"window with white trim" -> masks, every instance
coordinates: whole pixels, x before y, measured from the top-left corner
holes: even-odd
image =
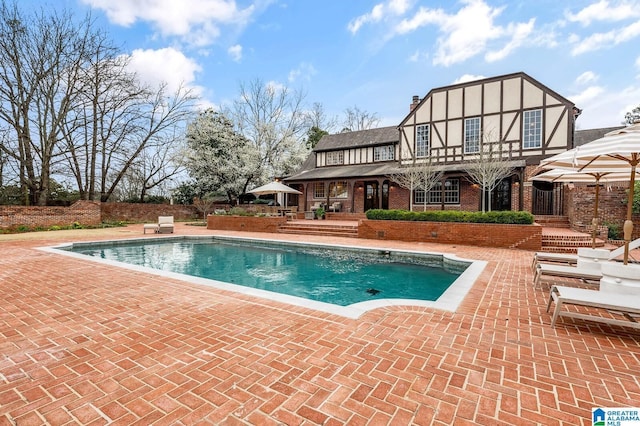
[[[467,154],[478,153],[480,150],[480,140],[481,134],[480,123],[480,119],[481,118],[477,117],[465,119],[464,126],[464,153]]]
[[[536,110],[524,111],[523,116],[523,133],[522,140],[524,149],[540,148],[542,145],[542,110]]]
[[[394,145],[386,145],[384,146],[378,146],[374,147],[374,161],[378,162],[379,161],[389,161],[394,160]]]
[[[344,151],[331,151],[326,153],[326,165],[340,165],[344,164]]]
[[[421,125],[416,127],[416,135],[415,148],[416,158],[423,158],[429,156],[429,125]]]
[[[318,198],[322,199],[326,198],[325,187],[325,186],[324,182],[316,182],[314,185],[314,198]]]

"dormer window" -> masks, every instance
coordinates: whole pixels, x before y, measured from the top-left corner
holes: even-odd
[[[331,151],[326,153],[326,163],[324,163],[328,166],[335,165],[343,165],[344,163],[344,151]]]
[[[374,147],[374,162],[383,161],[391,161],[395,159],[394,152],[394,145],[386,145],[384,146],[378,146]]]

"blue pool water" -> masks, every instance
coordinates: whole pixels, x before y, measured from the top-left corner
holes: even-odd
[[[146,240],[133,242],[78,244],[66,249],[73,252],[109,260],[220,281],[299,297],[342,306],[375,299],[411,299],[432,301],[437,300],[468,266],[469,262],[457,261],[444,261],[441,255],[417,255],[413,253],[303,245],[280,243],[239,242],[221,239],[192,240],[184,239],[164,239],[155,241]]]

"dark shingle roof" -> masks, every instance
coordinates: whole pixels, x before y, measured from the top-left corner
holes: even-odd
[[[622,128],[623,126],[613,127],[601,128],[582,130],[578,130],[575,132],[574,143],[574,147],[580,146],[592,141],[603,137],[608,132]]]
[[[390,143],[398,143],[399,139],[399,131],[396,125],[389,127],[383,127],[374,129],[355,131],[350,131],[341,133],[326,135],[320,140],[314,149],[315,152],[340,149],[344,149],[385,144]]]

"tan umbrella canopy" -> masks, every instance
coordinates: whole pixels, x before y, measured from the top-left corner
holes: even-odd
[[[636,168],[640,160],[640,121],[629,126],[608,133],[603,137],[568,151],[548,158],[542,161],[540,167],[547,169],[561,169],[595,173],[605,173],[618,172],[629,173],[629,180],[630,186],[628,195],[627,214],[624,229],[625,250],[624,255],[624,264],[628,264],[629,246],[633,229],[632,212]]]
[[[605,183],[627,181],[630,179],[630,172],[578,172],[573,170],[553,169],[533,177],[531,180],[548,182],[583,183],[595,183],[595,192],[594,215],[592,222],[593,227],[592,236],[592,248],[596,248],[596,241],[597,227],[599,224],[598,217],[599,195],[599,187],[601,183]]]
[[[274,181],[267,184],[260,186],[247,192],[258,195],[269,194],[276,194],[280,193],[287,194],[296,194],[300,195],[303,193],[278,181]],[[287,204],[285,195],[285,208]]]

